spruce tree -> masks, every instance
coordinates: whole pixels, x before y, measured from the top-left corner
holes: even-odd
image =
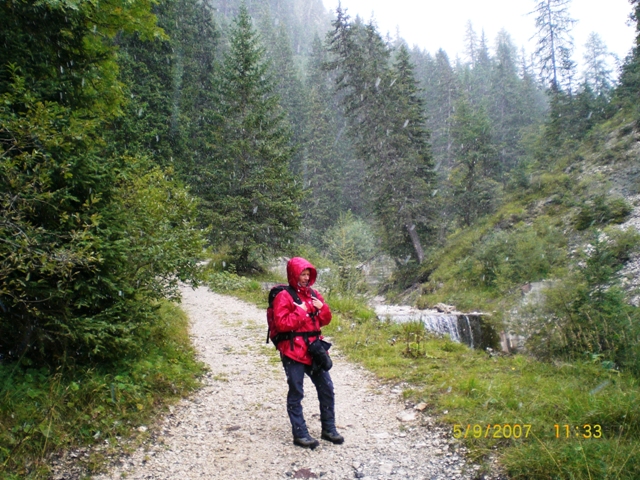
[[[638,99],[640,92],[640,0],[630,0],[633,9],[630,18],[635,23],[636,29],[636,36],[635,43],[630,53],[625,60],[620,77],[620,82],[615,95],[618,103],[634,109],[638,112]],[[639,117],[639,112],[635,115]]]
[[[474,108],[468,100],[463,97],[456,103],[456,112],[453,119],[453,137],[455,141],[455,155],[456,163],[451,172],[450,180],[452,188],[454,209],[463,225],[468,226],[481,216],[491,212],[497,202],[499,187],[493,178],[498,167],[498,156],[492,141],[491,125],[488,117],[482,108]]]
[[[335,59],[331,66],[338,71],[337,86],[344,95],[345,111],[356,150],[366,165],[366,177],[370,192],[373,210],[380,225],[383,246],[390,255],[398,261],[413,258],[419,262],[424,260],[423,241],[431,226],[430,202],[433,178],[433,166],[424,113],[424,106],[406,47],[400,47],[395,63],[391,65],[390,50],[373,24],[362,25],[357,22],[351,23],[342,10],[338,9],[333,31],[329,36],[329,47]]]
[[[208,126],[202,122],[206,111],[212,107],[212,100],[208,88],[215,73],[215,58],[219,35],[213,20],[213,12],[207,4],[191,0],[165,1],[157,5],[155,10],[159,25],[167,35],[147,42],[138,35],[121,35],[118,39],[120,72],[128,100],[125,111],[113,128],[111,145],[116,150],[150,155],[158,165],[173,165],[185,180],[190,182],[204,149]]]
[[[301,205],[303,217],[303,227],[302,231],[304,240],[315,245],[324,244],[327,230],[336,223],[341,213],[350,210],[354,203],[359,200],[363,175],[354,175],[350,165],[348,151],[345,156],[345,141],[338,142],[341,118],[332,90],[332,81],[330,73],[325,70],[326,52],[319,38],[316,36],[309,61],[306,85],[307,94],[303,139],[300,149],[303,159],[300,174],[303,183],[305,200]]]
[[[561,86],[567,75],[571,73],[569,60],[573,49],[573,39],[571,35],[571,29],[576,21],[570,17],[568,7],[572,0],[536,0],[536,5],[534,10],[536,31],[537,43],[535,54],[540,70],[541,77],[554,92],[560,90]]]
[[[217,246],[228,246],[238,269],[245,270],[252,267],[256,260],[267,254],[279,252],[294,238],[299,226],[299,213],[298,204],[301,198],[300,186],[295,183],[289,164],[292,154],[290,142],[291,133],[275,91],[276,87],[265,52],[244,4],[233,22],[229,37],[230,47],[224,58],[220,74],[215,86],[217,105],[212,121],[215,131],[215,138],[212,146],[212,160],[202,168],[196,191],[204,200],[203,223],[212,227],[211,242]]]
[[[193,222],[195,202],[171,178],[171,172],[159,170],[140,156],[115,154],[110,148],[108,132],[125,104],[117,74],[117,51],[112,38],[137,32],[144,39],[162,36],[147,2],[134,0],[103,4],[83,1],[72,7],[66,2],[3,2],[0,6],[0,44],[6,46],[0,53],[0,237],[0,355],[9,359],[24,357],[54,367],[72,358],[76,363],[119,359],[140,349],[148,340],[156,301],[164,297],[176,298],[178,281],[193,279],[197,260],[203,245]]]
[[[451,118],[454,112],[454,107],[458,97],[460,88],[456,75],[449,61],[448,55],[440,48],[436,53],[434,64],[434,72],[431,80],[430,93],[428,97],[426,111],[429,112],[428,127],[432,134],[433,151],[437,164],[447,167],[452,166],[453,158],[451,128]]]
[[[614,82],[612,74],[612,70],[609,65],[609,61],[613,55],[609,53],[605,44],[597,33],[592,32],[589,36],[584,46],[585,50],[583,57],[584,61],[584,83],[588,85],[596,96],[610,97]]]

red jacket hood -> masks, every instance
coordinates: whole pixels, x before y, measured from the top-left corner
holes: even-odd
[[[295,257],[290,259],[287,265],[287,276],[289,285],[297,289],[299,277],[301,273],[304,269],[310,269],[310,277],[308,287],[310,287],[314,284],[317,277],[317,272],[314,266],[307,260],[301,257]]]

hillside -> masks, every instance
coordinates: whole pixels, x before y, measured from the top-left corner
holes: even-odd
[[[453,233],[442,247],[434,250],[418,275],[422,293],[415,301],[420,307],[429,307],[441,302],[454,305],[463,310],[482,310],[491,314],[491,320],[498,330],[505,330],[533,339],[530,349],[546,356],[552,351],[579,352],[584,348],[595,354],[607,354],[606,339],[586,339],[589,334],[576,334],[574,314],[587,315],[589,309],[611,308],[610,302],[627,304],[624,314],[637,319],[637,312],[629,304],[638,305],[638,233],[640,173],[638,131],[629,114],[621,112],[610,120],[597,126],[581,142],[571,142],[571,148],[560,149],[557,157],[538,160],[518,185],[506,193],[501,206],[491,215]],[[542,285],[545,294],[534,303],[522,301],[533,284]],[[595,332],[605,328],[586,320],[581,326]],[[632,343],[638,331],[635,321],[630,325],[628,341]],[[624,360],[634,371],[639,365],[634,354]],[[573,346],[566,344],[577,335],[583,339]],[[544,318],[554,318],[557,327],[550,327]],[[560,343],[551,347],[552,339]]]

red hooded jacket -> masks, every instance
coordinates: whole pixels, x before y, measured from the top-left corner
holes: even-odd
[[[291,332],[301,332],[318,331],[322,327],[330,323],[332,316],[330,309],[320,294],[316,290],[316,296],[323,304],[322,308],[318,311],[313,304],[310,287],[314,284],[317,277],[317,271],[311,263],[300,257],[294,257],[287,263],[287,272],[288,282],[291,287],[295,288],[301,301],[305,303],[307,307],[306,311],[299,305],[295,303],[290,294],[285,290],[281,291],[275,298],[273,303],[274,321],[276,333]],[[294,360],[308,365],[312,365],[312,359],[307,350],[307,345],[303,337],[297,336],[293,338],[293,350],[289,341],[281,341],[277,346],[278,350],[284,355]],[[298,283],[301,272],[309,268],[310,274],[308,287],[302,287]],[[309,342],[313,342],[317,337],[309,337]],[[313,312],[318,312],[314,317],[309,315]]]

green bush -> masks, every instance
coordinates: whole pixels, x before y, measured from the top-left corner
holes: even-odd
[[[0,478],[49,478],[47,460],[52,452],[110,440],[111,445],[118,445],[118,437],[130,435],[133,430],[149,421],[162,407],[199,386],[198,376],[203,373],[203,365],[197,362],[188,334],[188,318],[177,306],[164,302],[154,307],[154,318],[145,350],[137,357],[125,357],[110,365],[83,367],[65,364],[56,369],[38,368],[25,361],[21,364],[0,362],[0,469]],[[89,459],[90,463],[100,463],[99,459]]]
[[[219,293],[226,293],[231,291],[244,289],[253,290],[260,289],[260,284],[254,280],[247,277],[240,276],[235,273],[224,271],[212,272],[206,276],[205,280],[212,291]]]
[[[599,195],[591,199],[586,201],[581,205],[578,213],[575,219],[575,225],[577,230],[585,230],[590,227],[610,224],[618,224],[624,222],[633,209],[623,198],[610,198],[603,195]]]
[[[367,288],[361,267],[362,263],[372,258],[377,253],[373,232],[366,222],[357,218],[349,212],[341,215],[336,225],[327,231],[325,238],[328,258],[335,264],[330,268],[330,274],[325,277],[325,286],[328,292],[333,292],[350,295],[364,292]]]
[[[498,230],[486,236],[469,257],[463,260],[460,265],[462,275],[469,283],[498,289],[499,291],[506,292],[517,286],[529,282],[533,282],[546,278],[554,269],[563,265],[566,261],[564,248],[566,244],[566,240],[560,231],[544,221],[538,221],[533,226],[521,225],[511,230]]]
[[[638,233],[610,231],[608,235],[602,232],[594,232],[590,243],[585,246],[572,275],[546,289],[544,302],[535,313],[528,342],[534,352],[544,358],[592,358],[630,371],[636,375],[640,375],[640,309],[628,304],[614,274],[622,267],[622,262],[638,244]]]
[[[195,224],[195,203],[183,187],[172,179],[172,172],[159,170],[144,158],[111,153],[120,149],[106,143],[112,122],[121,114],[125,99],[117,79],[117,50],[112,39],[116,34],[137,32],[141,38],[163,37],[147,0],[115,1],[108,4],[87,2],[71,5],[67,2],[3,2],[0,6],[0,43],[4,45],[0,67],[0,252],[0,354],[10,360],[23,357],[39,364],[53,366],[73,360],[89,364],[98,360],[115,361],[125,354],[139,353],[151,333],[155,316],[150,304],[163,297],[176,297],[179,280],[195,280],[203,236]]]

